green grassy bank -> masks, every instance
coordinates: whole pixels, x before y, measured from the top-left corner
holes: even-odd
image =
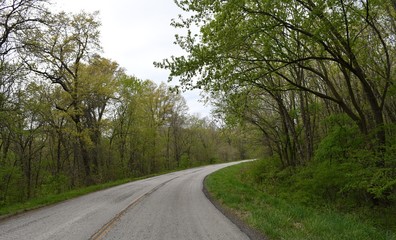
[[[286,186],[278,182],[263,181],[259,184],[251,178],[263,163],[260,161],[249,163],[241,164],[223,169],[207,177],[205,185],[211,195],[225,207],[230,209],[250,226],[258,230],[270,239],[325,239],[344,240],[357,239],[385,239],[389,240],[396,239],[394,224],[388,224],[396,218],[390,213],[381,215],[387,209],[369,208],[358,208],[346,211],[340,210],[336,205],[313,198],[309,200],[306,196],[299,198],[292,186]],[[388,208],[389,212],[396,208]],[[278,188],[275,186],[283,186]]]
[[[0,218],[30,210],[36,209],[45,206],[60,202],[80,196],[93,192],[101,190],[126,183],[132,181],[139,179],[125,179],[102,184],[94,185],[57,194],[53,194],[45,196],[36,197],[25,202],[19,203],[14,204],[4,205],[0,207]]]
[[[4,205],[0,205],[0,218],[14,215],[23,212],[35,209],[53,204],[81,196],[94,192],[121,185],[126,183],[148,178],[176,171],[184,170],[182,169],[178,169],[176,170],[168,171],[149,175],[140,177],[124,179],[108,182],[106,183],[93,185],[72,190],[57,194],[51,194],[49,195],[36,197],[24,202],[13,204]]]

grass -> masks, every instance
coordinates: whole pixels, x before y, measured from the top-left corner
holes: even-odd
[[[188,167],[186,166],[171,170],[169,170],[134,178],[130,178],[118,180],[101,184],[98,184],[80,188],[57,194],[52,194],[44,196],[33,198],[27,201],[13,204],[4,205],[0,205],[0,219],[20,213],[27,211],[36,209],[71,199],[91,193],[127,183],[169,173],[184,170],[190,168],[205,166],[204,164]],[[216,164],[216,162],[208,164]]]
[[[57,194],[52,194],[44,196],[33,198],[25,202],[17,203],[8,205],[0,206],[0,219],[20,213],[27,211],[32,210],[53,204],[88,194],[94,192],[120,185],[130,182],[139,180],[160,175],[172,172],[182,170],[178,169],[176,170],[163,172],[149,175],[141,177],[118,180],[101,184],[93,185],[61,193]]]
[[[353,239],[360,240],[380,239],[389,240],[396,239],[396,234],[392,232],[377,228],[368,221],[363,221],[354,214],[343,214],[325,207],[319,208],[314,206],[310,207],[305,206],[296,202],[273,196],[262,191],[257,190],[252,184],[242,180],[243,171],[246,166],[253,163],[245,163],[226,168],[214,173],[207,178],[205,185],[211,194],[226,207],[231,209],[249,225],[261,232],[270,239],[291,239],[295,240],[302,239],[313,239],[318,240],[322,239],[331,240]]]
[[[93,192],[97,191],[122,184],[132,181],[132,179],[127,179],[123,180],[115,181],[103,184],[94,185],[58,194],[53,194],[32,199],[25,202],[8,205],[0,207],[0,215],[2,217],[16,214],[22,212],[39,208],[45,206],[60,202],[80,196]]]

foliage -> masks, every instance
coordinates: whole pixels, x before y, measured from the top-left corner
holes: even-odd
[[[313,158],[314,150],[329,129],[320,121],[331,115],[345,114],[360,132],[375,140],[365,144],[374,151],[383,147],[395,132],[385,132],[385,125],[395,123],[395,100],[392,94],[394,74],[394,43],[395,29],[387,22],[394,22],[394,10],[387,1],[363,1],[359,3],[351,1],[211,1],[186,0],[188,1],[176,1],[179,7],[191,13],[185,18],[173,21],[174,28],[183,28],[188,30],[186,36],[176,36],[176,43],[189,54],[185,56],[173,56],[155,65],[171,71],[170,79],[177,77],[184,89],[201,88],[211,94],[220,112],[228,119],[243,121],[257,127],[263,134],[272,153],[278,155],[285,166],[294,166],[301,165]]]
[[[56,193],[51,191],[49,191],[45,194],[39,197],[23,202],[18,202],[16,201],[10,204],[6,205],[0,205],[0,216],[4,216],[16,214],[20,212],[36,209],[45,206],[52,204],[57,203],[80,196],[86,195],[86,194],[98,191],[123,184],[142,179],[155,176],[157,174],[154,174],[138,178],[118,179],[118,180],[90,186],[72,190],[68,190]],[[58,179],[52,179],[55,181],[63,181],[62,176]]]
[[[4,206],[113,180],[136,177],[168,170],[267,155],[275,161],[261,163],[241,176],[278,196],[288,196],[306,204],[331,204],[346,209],[370,207],[384,209],[393,209],[396,199],[396,147],[395,48],[396,18],[395,9],[390,3],[377,0],[363,1],[324,1],[320,0],[278,1],[219,1],[182,0],[175,3],[190,14],[172,22],[173,27],[187,29],[187,36],[176,36],[176,43],[187,52],[186,56],[172,57],[154,65],[170,70],[170,78],[179,78],[183,89],[202,88],[215,106],[215,112],[220,120],[190,116],[184,99],[179,93],[170,90],[166,84],[160,84],[130,76],[115,62],[100,56],[99,27],[98,13],[50,13],[44,0],[1,1],[0,27],[0,204]]]
[[[331,205],[345,210],[357,208],[380,208],[386,217],[387,209],[394,210],[395,203],[395,149],[396,99],[394,95],[395,61],[395,6],[388,2],[374,0],[366,1],[324,1],[320,0],[278,1],[222,1],[176,0],[178,6],[191,14],[173,21],[173,27],[188,30],[185,36],[176,36],[176,43],[188,53],[183,56],[172,56],[155,65],[171,71],[170,79],[179,78],[182,89],[203,88],[210,96],[216,108],[216,113],[223,118],[227,125],[251,130],[266,150],[267,155],[273,162],[261,163],[242,176],[277,196],[287,196],[311,206],[318,204]]]
[[[241,142],[246,138],[235,135],[232,140],[223,136],[225,126],[219,126],[210,118],[203,119],[188,115],[186,102],[181,95],[172,91],[163,83],[159,85],[150,80],[143,80],[127,75],[125,70],[115,62],[100,55],[101,49],[99,38],[101,24],[97,12],[72,14],[64,12],[49,12],[46,8],[46,0],[25,0],[9,1],[1,1],[0,27],[0,206],[6,209],[11,205],[28,205],[32,202],[46,202],[45,196],[57,195],[84,187],[122,179],[132,178],[160,172],[222,161],[236,160],[241,152],[246,152],[248,143]]]
[[[390,214],[384,215],[377,214],[377,209],[371,209],[368,214],[372,214],[370,221],[366,220],[367,216],[360,216],[359,212],[346,214],[334,211],[329,205],[325,206],[319,205],[308,207],[301,204],[300,199],[295,197],[289,198],[293,191],[285,185],[291,182],[283,182],[286,178],[282,180],[271,178],[260,184],[248,180],[252,175],[252,173],[259,173],[256,167],[262,167],[261,170],[265,171],[269,174],[274,174],[273,170],[268,170],[267,167],[274,164],[260,160],[258,162],[248,163],[229,167],[216,172],[208,177],[205,184],[211,194],[227,208],[232,210],[236,215],[240,217],[252,227],[260,231],[267,237],[271,239],[394,239],[396,236],[394,230],[389,226],[375,227],[375,221],[382,222],[385,215],[390,221],[394,220],[395,216]],[[275,194],[277,192],[283,192],[282,196]],[[317,204],[314,197],[311,201]],[[278,169],[276,166],[271,169]],[[269,187],[273,191],[268,191]],[[279,172],[275,175],[281,175]]]
[[[392,211],[395,209],[395,187],[394,183],[395,173],[393,168],[377,168],[373,166],[369,167],[357,161],[353,161],[338,163],[329,161],[325,161],[312,163],[307,166],[296,169],[281,169],[279,166],[279,160],[273,159],[261,160],[251,164],[241,172],[241,179],[245,182],[253,185],[261,191],[283,199],[298,202],[306,206],[318,208],[329,207],[334,210],[349,213],[357,212],[368,221],[372,221],[386,228],[394,228]],[[371,211],[373,211],[377,214],[372,215]]]
[[[348,159],[359,150],[363,150],[365,142],[364,139],[365,136],[359,133],[359,130],[347,116],[343,115],[333,115],[328,117],[325,121],[329,124],[329,129],[327,134],[321,141],[318,146],[315,153],[315,161],[319,161],[342,162]],[[355,136],[352,139],[351,136]]]

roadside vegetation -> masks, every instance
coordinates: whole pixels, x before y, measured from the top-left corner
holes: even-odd
[[[119,185],[136,180],[138,179],[125,179],[123,180],[114,181],[106,183],[94,185],[60,193],[56,194],[55,193],[47,195],[39,196],[26,201],[14,203],[15,204],[9,203],[11,204],[3,205],[0,209],[0,218],[9,216],[20,213],[26,211],[35,209],[57,203],[80,196],[93,192]]]
[[[312,188],[313,177],[307,179],[306,170],[295,172],[291,178],[289,170],[278,171],[272,160],[267,159],[254,162],[241,164],[223,169],[207,177],[205,184],[211,195],[225,207],[230,210],[253,228],[258,230],[269,239],[288,239],[292,240],[303,239],[327,240],[332,239],[354,239],[361,240],[382,239],[387,240],[396,239],[396,220],[395,209],[382,206],[371,206],[362,204],[356,205],[351,198],[339,198],[335,201],[327,197],[317,188]],[[308,191],[308,186],[301,187],[305,184],[311,184]],[[315,184],[320,188],[321,183]]]
[[[5,0],[0,3],[0,214],[14,212],[6,209],[25,209],[77,195],[84,192],[102,188],[106,183],[126,179],[132,179],[162,172],[249,157],[251,150],[246,135],[239,129],[228,129],[211,119],[188,114],[188,108],[182,96],[164,83],[158,85],[151,80],[143,80],[127,74],[125,69],[116,62],[101,56],[102,51],[99,39],[101,26],[98,13],[83,12],[76,14],[61,12],[51,12],[48,0]]]
[[[392,239],[391,235],[386,236],[386,231],[394,230],[396,211],[396,32],[396,4],[391,1],[369,0],[354,1],[350,0],[277,0],[237,0],[221,1],[182,0],[175,3],[190,14],[173,21],[174,27],[186,30],[187,34],[176,37],[176,43],[189,54],[182,56],[172,56],[156,65],[172,72],[170,78],[177,78],[184,89],[198,88],[205,90],[216,107],[215,111],[228,128],[239,128],[257,140],[252,146],[262,146],[267,160],[254,163],[240,171],[220,174],[211,181],[227,194],[242,191],[229,196],[219,196],[222,202],[230,200],[230,205],[241,205],[241,217],[258,220],[257,226],[278,222],[276,226],[263,228],[268,235],[276,239],[314,239],[318,236],[323,239]],[[253,210],[246,209],[245,202]]]
[[[337,223],[346,216],[352,239],[362,232],[375,239],[385,238],[387,231],[394,231],[396,194],[396,5],[392,1],[374,0],[278,0],[228,0],[175,0],[176,4],[188,14],[172,21],[173,26],[182,30],[175,41],[186,53],[153,64],[170,72],[170,80],[177,79],[181,85],[170,88],[166,85],[128,75],[116,62],[101,56],[99,15],[95,12],[74,14],[48,11],[48,0],[1,0],[0,25],[0,208],[111,181],[134,178],[164,171],[213,163],[264,156],[271,160],[260,161],[234,173],[234,185],[243,188],[249,184],[250,201],[259,201],[264,196],[269,199],[272,207],[284,206],[280,214],[258,213],[257,218],[280,217],[277,221],[300,230],[298,238],[305,239],[324,225],[333,226],[330,232],[336,234]],[[186,103],[179,90],[201,89],[212,104],[217,120],[188,115]],[[312,210],[330,221],[314,218],[304,219]],[[287,211],[300,218],[290,223]],[[266,228],[265,233],[276,238],[277,234]],[[234,199],[242,199],[249,195],[242,194]],[[242,212],[246,217],[254,213]]]
[[[43,207],[58,203],[94,192],[102,190],[124,184],[131,182],[140,180],[168,173],[175,171],[183,170],[185,168],[180,168],[170,171],[166,171],[148,175],[140,177],[133,178],[121,179],[100,184],[91,185],[86,187],[82,187],[72,190],[66,191],[59,193],[52,193],[45,195],[40,195],[25,201],[7,204],[0,207],[0,219],[3,217],[7,218],[7,217],[27,211],[32,210]]]

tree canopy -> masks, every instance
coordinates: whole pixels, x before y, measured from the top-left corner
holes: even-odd
[[[392,180],[396,175],[393,149],[395,138],[394,126],[396,122],[395,87],[395,9],[391,1],[364,0],[360,1],[338,0],[284,0],[280,1],[260,0],[213,0],[209,1],[181,0],[175,2],[190,15],[173,20],[173,27],[188,30],[185,36],[176,35],[176,43],[188,53],[183,56],[173,56],[154,65],[171,71],[170,79],[179,78],[182,89],[202,88],[210,94],[219,115],[224,117],[229,124],[238,124],[260,130],[269,154],[279,158],[283,167],[303,166],[318,161],[359,161],[353,172],[358,172],[358,168],[379,167],[365,174],[369,183],[363,187],[369,192],[381,188],[381,197],[387,198],[390,191],[394,191],[395,185]],[[372,182],[385,171],[383,181],[391,184],[378,186]],[[358,151],[368,151],[371,157],[356,156]],[[337,137],[342,138],[346,142],[338,142]],[[349,132],[350,136],[344,135],[343,131]]]
[[[188,108],[182,96],[170,90],[166,84],[157,84],[151,80],[142,80],[129,74],[116,62],[101,56],[100,29],[101,24],[97,12],[90,13],[82,12],[76,14],[49,11],[47,0],[7,0],[0,3],[0,184],[0,207],[33,199],[44,195],[60,193],[83,186],[115,180],[136,177],[168,170],[179,169],[227,160],[235,160],[247,152],[246,146],[241,140],[225,138],[225,130],[210,119],[202,119],[188,114]]]

